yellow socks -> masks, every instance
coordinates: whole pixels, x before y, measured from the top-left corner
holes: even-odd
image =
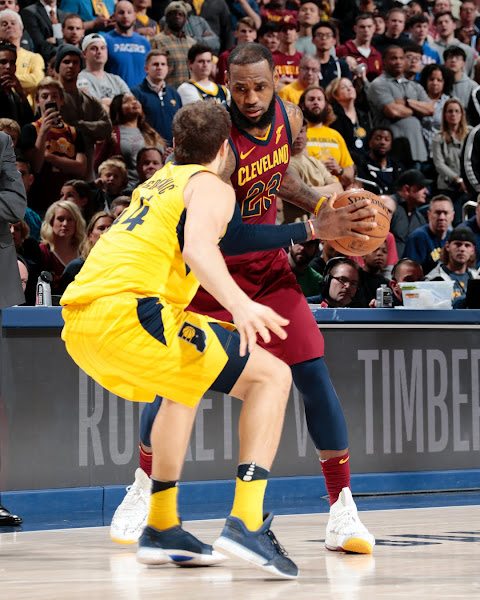
[[[242,520],[248,529],[252,531],[258,530],[263,523],[263,501],[267,483],[268,470],[258,466],[254,463],[241,463],[238,468],[234,501],[231,513],[231,515]]]
[[[177,497],[178,489],[175,482],[163,482],[152,479],[152,494],[150,500],[150,508],[148,518],[147,525],[159,530],[165,530],[180,524],[180,520],[177,511]]]

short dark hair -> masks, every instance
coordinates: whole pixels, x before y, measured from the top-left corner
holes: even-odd
[[[404,47],[404,49],[405,55],[407,52],[416,53],[423,55],[423,49],[420,45],[413,43],[410,44]]]
[[[273,21],[267,21],[262,24],[257,33],[257,39],[258,39],[264,36],[265,34],[270,33],[278,33],[279,29],[277,23]]]
[[[372,13],[359,13],[355,19],[355,25],[357,25],[359,21],[363,20],[370,19],[374,20],[374,14]]]
[[[172,125],[173,136],[175,141],[174,157],[177,162],[183,164],[208,164],[214,160],[223,142],[229,137],[231,126],[231,120],[227,111],[222,105],[211,102],[200,101],[190,103],[180,109],[175,115]]]
[[[390,134],[393,141],[393,133],[391,129],[387,126],[377,126],[373,128],[372,129],[368,137],[368,141],[369,143],[376,131],[388,131]]]
[[[229,74],[231,65],[242,66],[259,63],[265,60],[268,64],[269,68],[272,73],[275,71],[275,64],[272,56],[269,50],[262,45],[255,42],[249,42],[235,46],[229,56],[227,62],[227,71]]]
[[[18,154],[16,157],[16,162],[22,163],[26,165],[27,169],[29,174],[32,174],[32,167],[30,162],[26,159],[24,155]]]
[[[393,267],[391,275],[391,280],[397,281],[398,271],[399,268],[404,265],[416,268],[420,268],[423,271],[421,264],[416,261],[416,260],[408,258],[403,258],[398,260]]]
[[[454,80],[454,76],[452,71],[444,66],[444,65],[433,63],[425,66],[422,70],[420,74],[420,78],[419,82],[426,91],[427,89],[427,81],[433,72],[437,70],[441,71],[444,81],[444,88],[443,93],[449,96],[453,86]]]
[[[163,163],[163,156],[161,151],[158,147],[152,146],[145,146],[138,151],[136,158],[136,163],[138,164],[146,152],[153,151],[158,152]]]
[[[205,44],[197,43],[189,48],[187,56],[189,62],[193,63],[198,55],[202,54],[207,52],[212,53],[212,48]]]
[[[403,51],[403,53],[405,53],[405,49],[404,48],[400,46],[395,44],[390,44],[392,45],[387,46],[383,52],[382,55],[383,59],[384,58],[393,50],[397,50],[399,49]]]
[[[423,13],[419,14],[417,14],[412,16],[408,21],[406,27],[409,28],[419,23],[429,23],[429,20],[427,16]]]
[[[337,36],[337,31],[335,27],[331,22],[327,21],[320,21],[320,22],[314,25],[312,29],[312,38],[314,37],[317,30],[321,27],[325,28],[329,28],[332,32],[334,37],[336,38]]]
[[[7,51],[12,52],[15,56],[17,55],[17,51],[16,46],[12,44],[12,43],[5,39],[0,39],[0,52],[5,51]]]
[[[456,23],[455,18],[451,12],[449,11],[444,11],[435,15],[434,20],[434,24],[436,24],[439,18],[443,16],[448,15],[454,23],[455,21]]]
[[[70,13],[69,13],[65,16],[63,21],[62,24],[62,28],[66,26],[65,25],[66,21],[74,18],[79,19],[82,21],[82,25],[84,23],[83,19],[77,14],[72,12]]]
[[[466,60],[466,52],[461,47],[453,45],[451,45],[446,48],[443,55],[443,61],[445,62],[450,56],[454,57],[457,56],[462,57],[465,62]]]

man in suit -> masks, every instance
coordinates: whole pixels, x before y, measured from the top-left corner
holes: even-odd
[[[20,174],[17,169],[12,140],[6,133],[0,131],[0,278],[2,284],[0,288],[0,309],[17,304],[21,304],[25,301],[18,267],[15,247],[10,230],[10,223],[23,219],[27,205],[25,189]],[[0,504],[0,526],[9,525],[18,525],[22,523],[22,518],[12,514]]]
[[[57,8],[57,0],[44,0],[44,3],[38,1],[24,8],[20,12],[25,28],[31,36],[34,46],[33,51],[41,54],[46,62],[55,54],[59,45],[63,42],[62,25],[67,13]]]

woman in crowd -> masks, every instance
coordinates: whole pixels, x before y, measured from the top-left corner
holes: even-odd
[[[77,205],[68,200],[55,202],[48,207],[41,229],[42,242],[40,248],[42,255],[42,269],[51,272],[54,278],[52,286],[52,294],[58,294],[60,279],[67,264],[79,256],[79,248],[85,236],[85,222]]]
[[[467,124],[465,111],[460,101],[455,98],[449,98],[444,105],[440,132],[433,136],[433,161],[438,174],[437,183],[438,192],[446,195],[452,199],[455,209],[454,226],[462,221],[462,206],[469,198],[468,191],[460,172],[460,156],[464,140],[468,136],[469,128]]]
[[[431,64],[424,67],[420,75],[420,83],[424,88],[428,96],[434,103],[435,111],[432,116],[426,116],[422,117],[422,130],[430,162],[433,158],[432,143],[434,134],[440,131],[442,119],[442,113],[444,105],[450,96],[453,85],[453,73],[443,65]]]
[[[94,213],[94,198],[91,186],[86,181],[75,179],[71,179],[64,183],[61,189],[60,200],[68,200],[77,205],[81,212],[85,222],[88,222]]]
[[[95,168],[97,169],[101,162],[112,156],[121,155],[125,160],[127,167],[129,179],[128,190],[133,190],[138,183],[138,174],[136,170],[136,157],[140,149],[146,146],[151,146],[159,148],[163,152],[165,148],[165,142],[162,138],[145,119],[141,103],[131,94],[124,93],[114,97],[110,107],[110,115],[113,126],[112,138],[105,142],[97,143],[95,155]]]
[[[112,224],[114,219],[112,215],[105,211],[100,211],[93,215],[88,224],[85,236],[80,248],[80,256],[71,261],[65,268],[58,286],[58,293],[62,295],[66,288],[74,279],[83,266],[91,250],[103,233],[109,229]]]
[[[341,134],[347,145],[348,149],[354,160],[362,153],[367,150],[367,141],[369,125],[368,115],[359,109],[356,105],[357,93],[353,84],[348,78],[336,78],[328,86],[326,90],[327,99],[331,104],[337,118],[330,126]]]

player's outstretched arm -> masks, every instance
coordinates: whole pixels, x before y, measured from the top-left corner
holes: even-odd
[[[268,343],[270,336],[269,329],[282,339],[286,337],[283,327],[287,325],[288,321],[270,309],[254,302],[243,292],[230,275],[217,244],[233,214],[235,202],[235,196],[232,188],[210,173],[201,173],[190,180],[184,191],[184,200],[187,211],[185,226],[183,256],[185,261],[193,271],[201,285],[221,303],[232,315],[241,338],[240,352],[243,356],[247,349],[252,350],[256,342],[257,333]]]

